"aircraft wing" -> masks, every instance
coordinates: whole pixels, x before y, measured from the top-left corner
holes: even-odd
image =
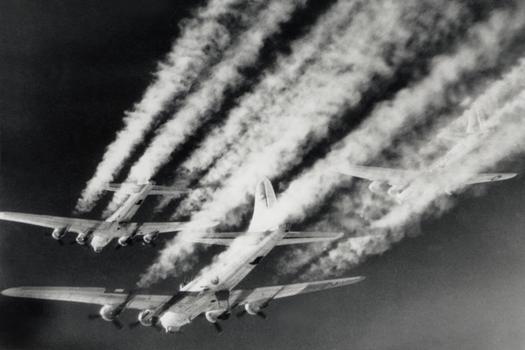
[[[341,238],[344,234],[341,232],[334,232],[298,231],[288,231],[283,238],[277,245],[285,245],[307,243],[311,243],[318,242],[335,240]]]
[[[235,304],[242,305],[250,303],[266,303],[272,300],[302,294],[340,287],[360,282],[366,277],[362,276],[358,276],[356,277],[351,277],[312,282],[298,283],[294,284],[263,287],[247,290],[233,290],[231,293],[231,298],[230,303]]]
[[[202,230],[203,229],[210,228],[218,224],[216,223],[218,222],[211,221],[207,222],[146,222],[140,225],[140,234],[147,234],[153,232],[162,233],[166,233],[178,231],[188,230],[193,231],[198,229]]]
[[[480,173],[482,174],[477,174],[469,179],[466,184],[471,184],[484,183],[491,182],[502,181],[513,178],[518,174],[516,173]]]
[[[47,300],[94,304],[101,305],[118,305],[124,302],[129,298],[129,300],[126,304],[126,309],[134,309],[141,310],[147,308],[155,308],[170,299],[171,295],[159,295],[137,294],[130,296],[129,292],[120,289],[109,291],[103,288],[81,287],[18,287],[7,289],[2,291],[2,295],[13,297]]]
[[[80,233],[84,233],[93,229],[103,224],[103,221],[85,219],[61,217],[53,216],[32,214],[13,212],[0,212],[0,220],[10,221],[29,224],[39,226],[51,228],[62,228],[66,227],[69,231]]]
[[[372,181],[383,182],[393,185],[401,183],[405,183],[416,177],[420,171],[391,168],[376,167],[355,165],[346,165],[338,168],[337,171],[343,174]]]
[[[282,240],[277,243],[277,245],[286,245],[318,242],[334,240],[342,237],[343,233],[341,232],[317,232],[287,231]],[[194,238],[185,236],[184,240],[190,241],[196,243],[215,245],[220,245],[229,246],[237,237],[248,234],[251,234],[255,232],[211,232]]]

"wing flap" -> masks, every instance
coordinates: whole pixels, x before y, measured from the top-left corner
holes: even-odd
[[[153,232],[162,233],[166,233],[186,230],[191,231],[207,229],[216,226],[217,222],[212,221],[206,222],[198,222],[192,221],[194,222],[147,222],[140,225],[140,234],[147,234]]]
[[[291,284],[256,288],[249,290],[234,290],[231,295],[232,303],[242,305],[249,303],[266,302],[274,299],[278,299],[292,296],[302,294],[340,287],[361,282],[366,277],[362,276],[355,277],[352,277],[320,281]]]
[[[318,242],[335,240],[341,238],[344,234],[341,232],[319,232],[311,231],[313,232],[292,231],[288,231],[281,241],[276,245],[287,245],[296,244],[313,243]]]

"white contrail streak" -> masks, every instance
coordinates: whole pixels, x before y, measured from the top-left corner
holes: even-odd
[[[334,40],[333,36],[345,31],[343,25],[348,24],[351,20],[350,16],[352,11],[362,4],[351,1],[339,1],[330,8],[327,13],[320,17],[312,30],[306,36],[292,44],[291,53],[285,56],[281,56],[273,68],[271,73],[267,73],[264,78],[253,91],[243,98],[238,105],[231,112],[224,126],[214,130],[201,146],[193,152],[192,157],[182,165],[190,172],[207,168],[220,155],[222,151],[238,141],[239,137],[249,128],[250,124],[257,121],[259,113],[265,113],[265,107],[276,104],[283,91],[295,85],[298,79],[307,67],[317,61],[323,53],[324,49]]]
[[[390,144],[393,137],[403,129],[409,128],[420,119],[427,109],[442,106],[447,103],[447,89],[457,83],[463,74],[494,65],[502,48],[523,25],[523,16],[515,17],[506,12],[497,12],[485,23],[477,25],[470,31],[467,44],[461,46],[452,54],[439,56],[434,59],[430,74],[419,82],[399,92],[393,100],[380,104],[360,127],[336,147],[339,151],[334,152],[330,157],[328,162],[321,162],[317,168],[321,175],[326,172],[327,163],[344,164],[346,157],[357,163],[368,160]],[[216,182],[225,177],[227,168],[236,162],[243,165],[246,170],[247,154],[259,151],[263,146],[274,141],[271,137],[287,141],[281,130],[287,127],[279,122],[286,123],[282,114],[275,114],[280,117],[272,119],[263,126],[268,131],[261,143],[254,142],[248,143],[239,142],[243,149],[223,156],[220,162],[203,181]],[[193,210],[201,192],[196,192],[178,210]],[[313,99],[318,91],[308,87],[305,100]],[[255,162],[263,163],[265,161],[264,153],[256,153]],[[274,165],[282,161],[284,157],[275,161],[268,161]],[[304,124],[298,122],[288,122],[289,125]],[[243,170],[242,175],[245,180],[247,172]],[[315,186],[312,191],[317,192],[319,186]],[[325,188],[331,185],[322,186],[323,180],[318,184]],[[293,116],[302,114],[294,111]],[[251,127],[250,132],[257,128]]]
[[[318,19],[309,33],[292,44],[290,54],[280,56],[270,73],[266,74],[258,85],[249,93],[242,98],[237,106],[231,110],[225,123],[222,127],[215,129],[181,166],[183,173],[192,175],[207,168],[219,157],[224,155],[226,151],[236,153],[244,147],[247,137],[242,136],[249,130],[252,135],[255,124],[260,125],[262,116],[268,120],[270,106],[279,106],[282,94],[297,84],[298,79],[303,75],[310,65],[315,64],[334,41],[334,36],[342,34],[350,21],[352,12],[365,5],[358,1],[338,1],[323,15]],[[171,198],[163,197],[156,210],[161,209],[170,202]],[[271,113],[277,115],[278,111],[273,107]],[[199,196],[199,191],[193,194],[194,199]]]
[[[186,140],[202,123],[207,118],[212,117],[214,110],[222,103],[226,90],[243,82],[242,68],[252,65],[256,60],[266,38],[278,31],[282,23],[288,20],[297,6],[303,6],[306,1],[300,0],[272,1],[254,20],[253,24],[239,39],[239,43],[227,51],[222,61],[212,69],[209,79],[203,83],[201,88],[189,96],[184,105],[159,131],[140,159],[134,164],[126,181],[141,183],[150,180],[163,165],[170,160],[170,156],[177,147],[183,144]],[[115,193],[113,200],[108,206],[107,213],[115,210],[125,198],[123,190]]]
[[[309,215],[309,212],[317,207],[317,203],[325,198],[341,180],[341,177],[328,173],[327,168],[340,168],[342,164],[367,162],[377,156],[382,149],[389,146],[393,137],[403,130],[409,129],[427,109],[438,108],[447,103],[447,88],[457,83],[464,73],[496,65],[501,52],[515,35],[519,34],[524,25],[523,13],[512,14],[504,11],[495,13],[486,23],[481,23],[472,29],[469,42],[459,47],[453,54],[437,57],[428,76],[415,84],[399,92],[392,101],[379,105],[364,122],[361,127],[351,133],[324,159],[316,163],[314,167],[292,182],[281,198],[281,203],[285,206],[279,210],[284,214],[284,220],[300,221]],[[520,73],[522,69],[520,65],[508,73],[502,80],[491,85],[490,93],[483,95],[482,100],[493,99],[501,99],[520,86],[524,80]],[[357,210],[371,202],[370,194],[368,190],[357,195],[360,199],[351,203],[350,208]],[[313,255],[299,250],[295,255],[298,259],[288,258],[286,262],[289,271],[293,272],[291,265],[300,266],[304,257]],[[370,244],[378,244],[377,249],[371,251],[379,252],[387,247],[381,239],[374,237]],[[341,225],[355,232],[359,225]],[[335,215],[342,222],[352,219]],[[346,245],[355,245],[355,241],[350,242]],[[330,254],[338,255],[337,251]]]
[[[460,189],[469,177],[497,165],[500,161],[518,154],[525,152],[525,123],[523,119],[525,112],[525,89],[520,94],[513,98],[494,113],[488,125],[496,129],[490,136],[481,138],[474,136],[465,139],[462,143],[464,150],[462,156],[457,158],[449,167],[454,170],[452,174],[426,181],[418,181],[412,185],[415,194],[407,204],[393,207],[385,217],[371,223],[369,227],[357,227],[358,231],[365,230],[376,231],[376,235],[370,238],[365,238],[358,244],[349,240],[343,241],[309,268],[306,274],[310,276],[329,273],[340,273],[360,262],[369,255],[382,253],[394,243],[402,239],[405,235],[406,225],[416,217],[421,215],[431,207],[433,211],[441,212],[443,207],[449,208],[451,200],[443,197],[443,186]],[[435,203],[440,197],[446,203]]]
[[[406,204],[393,206],[391,201],[384,202],[384,198],[373,198],[366,188],[353,195],[354,200],[345,197],[336,207],[342,205],[347,208],[334,218],[350,230],[359,234],[376,233],[373,237],[365,239],[359,244],[350,240],[342,241],[314,264],[306,273],[317,275],[331,271],[340,273],[361,261],[368,255],[379,254],[404,237],[407,224],[411,223],[426,211],[432,204],[432,212],[438,213],[452,205],[450,198],[443,197],[443,188],[458,189],[467,178],[492,166],[502,159],[524,151],[525,130],[522,115],[525,104],[524,94],[525,84],[525,61],[523,61],[490,86],[476,100],[464,114],[473,113],[479,104],[488,100],[493,101],[504,107],[493,106],[488,111],[491,118],[486,124],[489,129],[497,129],[489,136],[484,135],[482,139],[473,135],[454,147],[454,152],[445,154],[440,161],[445,161],[453,172],[444,174],[438,178],[420,180],[411,185],[412,194]],[[377,211],[388,210],[388,214],[372,222],[361,222],[351,221],[351,225],[345,225],[345,221],[355,217],[355,212],[364,209]],[[313,256],[308,253],[298,251],[288,258],[286,264],[287,272],[293,272],[304,263],[304,256]],[[420,142],[410,149],[405,148],[405,164],[414,164],[414,158],[422,157],[419,151],[425,142]],[[426,147],[439,148],[440,141],[436,137],[427,142]],[[430,166],[430,161],[419,160],[419,165]],[[452,129],[457,126],[452,121],[444,129]]]
[[[222,156],[201,182],[206,183],[224,182],[225,178],[234,170],[240,179],[231,180],[237,187],[232,190],[238,193],[244,193],[252,183],[250,177],[264,175],[271,178],[283,170],[294,165],[301,157],[301,146],[308,137],[309,142],[323,138],[328,131],[333,116],[339,116],[341,110],[359,103],[362,90],[366,88],[371,75],[389,76],[394,68],[387,65],[381,51],[391,42],[405,43],[411,34],[406,28],[395,30],[396,16],[400,16],[401,9],[395,5],[371,2],[361,12],[355,15],[346,32],[340,33],[330,46],[325,49],[318,62],[309,66],[306,72],[289,88],[280,92],[276,99],[270,100],[257,115],[257,120],[241,138],[236,140],[237,146]],[[443,32],[435,29],[429,36],[438,37],[452,25],[450,18],[457,18],[459,10],[453,6],[442,8],[442,13],[447,15],[439,25],[434,23],[436,28],[442,28]],[[191,196],[179,206],[179,213],[185,213],[199,207],[201,190]],[[411,52],[403,51],[403,45],[399,44],[389,58],[393,65]],[[390,16],[382,15],[379,20],[372,16],[383,11]],[[392,28],[390,35],[383,35],[385,28]],[[230,201],[229,205],[239,203]]]
[[[224,125],[215,129],[181,166],[183,174],[195,174],[207,168],[219,157],[225,155],[226,151],[233,154],[241,152],[250,136],[244,136],[249,130],[249,135],[253,135],[255,131],[260,132],[263,124],[261,114],[267,119],[269,106],[273,106],[271,113],[278,115],[283,113],[275,110],[276,106],[282,105],[280,101],[284,92],[291,89],[296,85],[298,80],[308,69],[312,65],[320,60],[320,58],[333,42],[336,35],[342,35],[351,20],[351,14],[364,5],[359,1],[338,1],[323,15],[316,22],[308,34],[292,44],[290,54],[280,56],[270,73],[266,73],[262,80],[253,90],[242,98],[236,107],[231,110]],[[164,208],[173,198],[165,197],[160,200],[157,210]],[[191,205],[195,198],[199,198],[202,193],[198,190],[192,194],[191,199],[185,202],[185,206]]]
[[[240,16],[239,8],[243,0],[210,0],[206,6],[198,10],[194,18],[184,22],[179,38],[175,41],[165,61],[159,64],[153,81],[144,93],[141,100],[135,104],[132,110],[125,113],[124,128],[118,132],[115,139],[107,148],[102,160],[97,167],[94,176],[88,181],[87,185],[77,203],[76,210],[83,212],[91,210],[100,196],[106,184],[112,181],[121,169],[137,145],[141,143],[146,133],[154,123],[161,112],[170,101],[187,93],[195,80],[222,51],[230,44],[232,37],[225,25],[219,20],[226,14]]]
[[[282,115],[273,122],[264,140],[273,139],[274,143],[259,143],[249,149],[253,152],[246,156],[243,166],[231,176],[223,187],[214,193],[211,201],[205,203],[203,209],[192,216],[195,221],[203,217],[208,220],[223,219],[228,212],[245,202],[245,193],[251,189],[257,177],[264,175],[270,177],[274,176],[295,163],[302,153],[301,145],[307,137],[314,140],[322,139],[328,131],[328,125],[346,109],[359,103],[363,91],[375,75],[386,77],[390,76],[397,65],[412,54],[405,49],[407,42],[415,36],[423,42],[446,32],[454,20],[458,18],[458,9],[448,5],[439,9],[448,15],[438,23],[430,23],[444,30],[412,33],[407,13],[418,13],[417,3],[379,3],[373,2],[363,12],[357,13],[351,24],[351,29],[341,37],[341,41],[333,44],[333,50],[321,57],[320,63],[312,67],[309,74],[303,75],[297,84],[300,88],[298,97],[294,94],[288,95],[283,102],[290,106],[285,109],[286,115]],[[178,272],[186,267],[183,262],[187,254],[193,252],[193,245],[184,242],[184,235],[196,233],[181,232],[160,254],[158,259],[141,278],[140,285],[147,285],[170,274],[177,273],[174,269],[176,264]],[[239,221],[237,217],[226,217],[228,223]],[[384,60],[387,53],[390,65]]]

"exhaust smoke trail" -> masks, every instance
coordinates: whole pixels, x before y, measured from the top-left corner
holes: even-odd
[[[175,99],[183,97],[190,89],[198,77],[221,53],[232,41],[232,36],[223,20],[227,17],[241,17],[243,1],[239,0],[211,0],[204,8],[198,10],[195,17],[185,22],[182,26],[180,37],[175,41],[165,61],[159,64],[153,81],[144,93],[141,100],[135,104],[132,110],[125,112],[124,123],[124,128],[118,132],[115,139],[107,148],[102,160],[97,167],[94,176],[89,180],[78,201],[75,210],[81,212],[87,212],[92,209],[102,194],[105,186],[115,178],[138,144],[142,142],[145,135],[155,122],[167,105]]]
[[[300,147],[308,135],[308,142],[316,141],[325,137],[331,125],[332,116],[337,116],[344,110],[359,103],[363,92],[367,88],[369,80],[374,76],[390,76],[398,63],[413,53],[402,49],[411,34],[409,30],[395,29],[396,16],[411,17],[406,13],[400,14],[401,9],[374,2],[354,16],[346,32],[340,34],[324,52],[319,61],[311,65],[294,85],[286,90],[280,92],[276,99],[268,101],[257,115],[257,120],[240,139],[236,139],[237,146],[222,156],[200,183],[222,183],[234,170],[240,179],[230,181],[238,184],[237,192],[244,193],[250,184],[250,176],[264,175],[271,178],[288,167],[292,167],[301,157]],[[446,6],[440,10],[444,18],[433,23],[434,31],[425,38],[423,33],[417,40],[431,42],[433,37],[438,37],[451,29],[453,20],[460,16],[461,10],[454,6]],[[177,214],[185,214],[198,208],[202,200],[207,198],[205,191],[197,191],[180,205]],[[374,13],[390,13],[390,17],[384,16],[379,21]],[[392,28],[391,38],[382,34],[385,28]],[[389,57],[382,57],[382,50],[391,50]],[[407,6],[407,13],[412,8],[413,4]],[[369,45],[374,41],[375,46]]]
[[[334,36],[344,31],[342,27],[350,22],[352,13],[357,7],[364,6],[359,2],[339,1],[330,8],[327,13],[321,16],[311,31],[303,38],[293,43],[290,54],[280,57],[271,72],[267,74],[254,90],[242,99],[239,104],[231,111],[228,119],[223,127],[214,130],[211,134],[182,166],[190,173],[206,169],[220,155],[219,150],[229,149],[248,128],[250,124],[260,119],[256,114],[263,113],[268,105],[274,105],[283,91],[296,84],[297,80],[303,74],[305,69],[319,60],[323,50],[333,42]]]
[[[455,84],[467,73],[496,66],[503,50],[507,49],[513,37],[519,35],[525,23],[523,12],[498,11],[491,16],[488,21],[473,27],[469,36],[469,41],[451,54],[435,57],[433,67],[427,77],[412,86],[400,91],[391,101],[378,105],[362,125],[338,144],[326,158],[317,162],[314,167],[292,182],[281,198],[282,207],[279,211],[285,214],[283,220],[301,221],[315,213],[319,204],[331,195],[344,178],[330,173],[326,170],[347,163],[357,164],[365,163],[378,156],[382,149],[389,147],[394,136],[403,131],[411,128],[417,122],[427,109],[437,109],[450,102],[448,89]],[[522,63],[512,70],[500,81],[493,83],[481,100],[501,100],[511,95],[511,91],[518,91],[523,84]],[[370,191],[366,188],[351,198],[343,198],[335,207],[351,208],[353,212],[384,212],[392,205],[391,200],[383,203],[373,200]],[[297,249],[284,259],[281,271],[293,274],[309,260],[311,256],[316,256],[322,251],[321,246],[312,246],[307,248]],[[367,224],[358,219],[346,209],[345,215],[334,214],[335,219],[321,226],[334,231],[333,222],[341,222],[346,230],[362,235],[376,231]],[[371,248],[366,246],[367,251],[380,253],[388,247],[380,236],[370,239]],[[356,241],[347,241],[348,249],[353,249]],[[340,257],[334,260],[342,260],[336,249],[328,253]],[[352,261],[354,255],[350,254],[347,261]],[[422,151],[423,144],[414,148]],[[389,235],[399,235],[395,231]],[[336,231],[342,228],[336,225]],[[343,241],[341,249],[345,248]]]
[[[488,100],[497,102],[501,109],[495,104],[488,112],[493,115],[486,121],[488,129],[492,130],[491,134],[482,138],[472,135],[454,147],[455,151],[444,154],[438,161],[446,163],[453,172],[444,173],[437,177],[418,179],[411,186],[411,195],[408,202],[397,206],[393,201],[381,197],[373,196],[365,186],[350,198],[344,198],[334,205],[336,213],[333,221],[343,224],[346,229],[359,235],[370,233],[376,233],[372,237],[364,239],[361,246],[350,240],[342,241],[334,248],[327,252],[310,267],[306,273],[310,277],[330,272],[341,273],[365,259],[369,255],[380,254],[405,236],[407,225],[417,222],[420,216],[429,211],[431,215],[436,215],[449,208],[453,204],[451,198],[443,196],[443,187],[458,191],[469,177],[494,166],[502,159],[524,151],[525,129],[522,117],[525,106],[524,92],[525,86],[525,60],[522,60],[517,66],[504,75],[502,79],[493,83],[472,103],[472,107],[461,115],[459,119],[474,111],[480,103]],[[429,141],[421,141],[409,148],[404,148],[404,164],[414,164],[414,159],[421,159],[421,147],[442,149],[442,141],[437,136]],[[305,262],[312,263],[305,256],[313,255],[304,249],[295,251],[285,259],[286,263],[280,265],[287,268],[285,273],[295,273]],[[356,217],[356,212],[370,212],[387,213],[379,219],[368,220]],[[418,161],[422,168],[428,167],[432,162],[430,157],[426,162]],[[454,129],[457,123],[453,120],[444,129]],[[438,135],[436,130],[432,135]]]
[[[490,136],[482,139],[472,136],[462,142],[463,152],[451,165],[454,172],[432,180],[424,179],[415,182],[412,188],[415,194],[408,203],[397,206],[393,206],[388,214],[378,220],[372,221],[368,227],[356,227],[357,231],[375,231],[376,235],[363,241],[362,244],[355,244],[350,240],[341,242],[327,254],[310,266],[305,275],[309,277],[316,275],[325,275],[329,271],[335,274],[339,274],[352,267],[370,255],[380,254],[385,251],[393,244],[404,238],[406,226],[423,214],[437,215],[452,206],[452,199],[443,196],[443,186],[451,187],[460,190],[471,176],[493,167],[503,160],[525,152],[525,124],[523,120],[525,113],[525,91],[523,91],[504,105],[491,117],[490,126],[496,129]]]
[[[280,100],[282,94],[297,84],[298,79],[307,71],[310,66],[318,62],[323,53],[334,42],[334,37],[343,33],[345,28],[352,19],[351,14],[366,5],[359,1],[338,1],[324,14],[319,18],[309,32],[304,37],[293,42],[291,46],[291,53],[287,55],[281,55],[272,69],[251,92],[245,95],[234,109],[230,111],[228,118],[223,126],[214,130],[192,154],[190,158],[181,165],[182,173],[189,174],[190,177],[194,177],[212,165],[220,156],[224,156],[226,152],[238,154],[251,136],[244,136],[248,131],[252,135],[256,125],[257,132],[261,132],[261,124],[268,125],[268,115],[282,113],[274,109],[282,104]],[[172,199],[162,197],[156,209],[158,211],[162,210]],[[192,198],[198,198],[202,192],[198,191],[192,194]]]
[[[298,84],[300,92],[314,92],[288,96],[286,114],[285,123],[277,119],[265,136],[265,142],[269,138],[278,138],[273,144],[263,143],[250,148],[251,153],[247,155],[243,166],[229,178],[222,188],[215,192],[211,200],[205,203],[203,209],[192,216],[192,220],[207,219],[222,219],[232,210],[245,202],[245,194],[252,186],[255,179],[262,175],[272,177],[295,163],[301,155],[301,145],[306,138],[321,139],[326,135],[330,122],[344,110],[358,103],[364,90],[373,76],[391,77],[396,65],[413,54],[405,49],[408,40],[417,40],[423,43],[447,32],[458,17],[459,9],[447,4],[439,8],[440,12],[448,14],[435,22],[429,21],[434,30],[426,32],[414,31],[408,18],[415,18],[410,14],[421,13],[420,1],[408,4],[375,3],[354,17],[351,28],[342,38],[338,46],[334,44],[334,50],[322,56],[320,64],[303,76]],[[157,260],[141,278],[139,285],[144,286],[188,268],[185,262],[186,255],[193,252],[194,246],[184,241],[184,235],[197,233],[181,232],[161,253]],[[235,223],[239,220],[238,215],[232,215],[225,218],[228,223]]]
[[[222,102],[227,90],[240,84],[245,79],[241,69],[254,64],[266,39],[280,29],[280,25],[289,19],[297,7],[305,5],[305,0],[272,1],[257,17],[253,19],[254,23],[239,39],[238,44],[230,48],[225,54],[223,60],[212,69],[209,80],[203,82],[202,87],[188,97],[184,104],[170,120],[158,131],[156,136],[138,161],[134,164],[126,181],[136,183],[148,182],[163,165],[167,163],[175,149],[184,143],[187,139],[203,122],[207,118],[212,117],[215,110]],[[106,209],[106,213],[112,212],[125,200],[126,194],[122,191],[117,191]]]

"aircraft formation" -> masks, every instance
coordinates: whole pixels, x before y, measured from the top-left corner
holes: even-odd
[[[267,318],[263,309],[276,299],[349,285],[362,281],[364,277],[360,276],[291,284],[260,287],[252,289],[236,289],[237,285],[277,246],[332,241],[343,237],[342,232],[314,232],[290,231],[284,226],[272,226],[270,218],[278,200],[269,179],[264,178],[256,184],[254,195],[254,210],[247,232],[215,232],[207,230],[215,226],[217,222],[140,222],[131,220],[149,195],[173,196],[188,193],[187,189],[156,185],[151,182],[140,184],[125,183],[108,185],[106,191],[116,191],[122,188],[128,193],[127,199],[114,213],[104,220],[95,220],[11,212],[0,212],[0,220],[11,221],[40,226],[52,229],[51,237],[61,243],[67,232],[77,233],[75,242],[83,246],[90,245],[97,254],[112,241],[116,240],[116,249],[127,246],[138,240],[151,245],[162,234],[184,230],[201,230],[206,232],[189,239],[194,243],[225,246],[230,246],[242,238],[242,250],[217,271],[202,271],[194,279],[174,290],[159,294],[150,294],[144,290],[133,290],[84,287],[20,287],[7,289],[1,292],[6,296],[94,304],[100,306],[99,313],[90,317],[112,322],[117,328],[123,328],[118,316],[125,310],[138,310],[137,320],[130,327],[139,326],[152,327],[170,333],[176,332],[196,318],[202,316],[220,332],[222,328],[219,322],[228,319],[235,308],[241,308],[237,316],[247,314]],[[399,202],[407,200],[411,181],[426,176],[443,176],[452,171],[444,162],[425,170],[410,170],[354,165],[347,165],[337,170],[344,174],[372,181],[368,188],[375,193],[380,193],[385,185],[391,186],[386,193]],[[464,185],[506,180],[515,177],[517,173],[480,173],[472,176]],[[466,132],[444,136],[455,139],[474,134],[480,136],[486,132],[478,116],[467,121]],[[443,192],[450,195],[446,187]]]
[[[176,332],[197,317],[204,316],[219,331],[223,330],[218,322],[228,318],[235,307],[245,308],[238,315],[248,314],[266,317],[262,310],[272,300],[356,283],[362,280],[361,276],[295,284],[264,287],[247,290],[235,288],[261,261],[275,246],[329,241],[343,237],[341,232],[310,232],[290,231],[283,227],[270,227],[268,218],[277,201],[272,185],[267,178],[256,184],[253,215],[247,232],[209,232],[194,239],[195,243],[229,246],[240,236],[246,237],[244,250],[216,274],[202,274],[175,291],[170,291],[164,294],[146,294],[140,290],[128,291],[122,289],[110,290],[88,287],[20,287],[7,289],[1,292],[5,296],[86,303],[101,305],[98,315],[93,316],[112,323],[119,328],[123,328],[117,317],[126,309],[140,310],[137,321],[131,327],[138,325],[163,329],[168,333]],[[159,234],[189,229],[204,229],[214,224],[187,222],[134,222],[130,220],[148,195],[173,195],[185,191],[148,183],[143,185],[113,184],[107,190],[114,190],[122,186],[128,186],[130,194],[126,202],[107,219],[102,221],[8,212],[0,212],[0,219],[53,228],[52,237],[59,242],[68,231],[77,233],[76,242],[81,245],[90,245],[95,252],[99,252],[114,239],[117,239],[117,247],[129,245],[134,239],[141,237],[145,244],[151,244]]]

